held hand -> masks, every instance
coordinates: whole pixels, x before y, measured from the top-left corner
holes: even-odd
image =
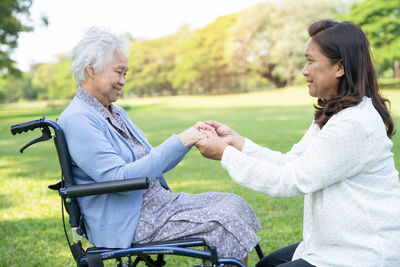
[[[217,160],[221,160],[222,156],[223,153],[227,145],[221,138],[216,135],[213,134],[208,131],[204,131],[203,133],[208,136],[206,137],[208,138],[203,138],[196,142],[195,145],[199,150],[204,157],[211,159]]]
[[[202,132],[206,131],[211,133],[215,135],[217,135],[216,131],[215,131],[214,127],[213,127],[209,125],[204,122],[200,122],[202,121],[198,122],[193,126],[193,127]]]
[[[184,144],[187,148],[188,147],[194,144],[200,140],[207,137],[205,135],[195,128],[194,127],[190,127],[183,132],[179,134],[178,135],[178,136]]]
[[[219,137],[226,143],[233,146],[239,150],[240,151],[242,150],[245,140],[245,139],[233,130],[226,125],[220,123],[213,120],[209,120],[204,123],[214,128]]]

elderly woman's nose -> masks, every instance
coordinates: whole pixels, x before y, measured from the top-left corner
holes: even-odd
[[[124,85],[125,85],[126,81],[126,80],[125,76],[122,76],[119,80],[119,84]]]

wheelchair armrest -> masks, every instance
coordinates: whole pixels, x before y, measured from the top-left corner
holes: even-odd
[[[149,187],[150,182],[148,178],[137,178],[124,180],[101,182],[91,183],[89,184],[73,185],[61,188],[60,188],[59,192],[60,196],[65,197],[77,197],[94,195],[121,192],[136,190],[145,189]]]

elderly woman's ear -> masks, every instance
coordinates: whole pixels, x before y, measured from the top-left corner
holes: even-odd
[[[91,65],[87,65],[85,69],[88,77],[92,77],[95,73],[93,67]]]

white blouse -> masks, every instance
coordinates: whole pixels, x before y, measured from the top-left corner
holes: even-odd
[[[224,151],[221,163],[235,182],[250,189],[276,197],[292,197],[304,195],[303,240],[295,252],[293,259],[301,258],[318,267],[329,266],[364,266],[400,267],[400,183],[391,151],[393,144],[386,134],[385,125],[369,98],[364,97],[363,101],[356,106],[348,108],[331,117],[321,131],[314,122],[299,143],[293,146],[289,152],[284,154],[259,146],[247,139],[241,152],[230,145]]]

